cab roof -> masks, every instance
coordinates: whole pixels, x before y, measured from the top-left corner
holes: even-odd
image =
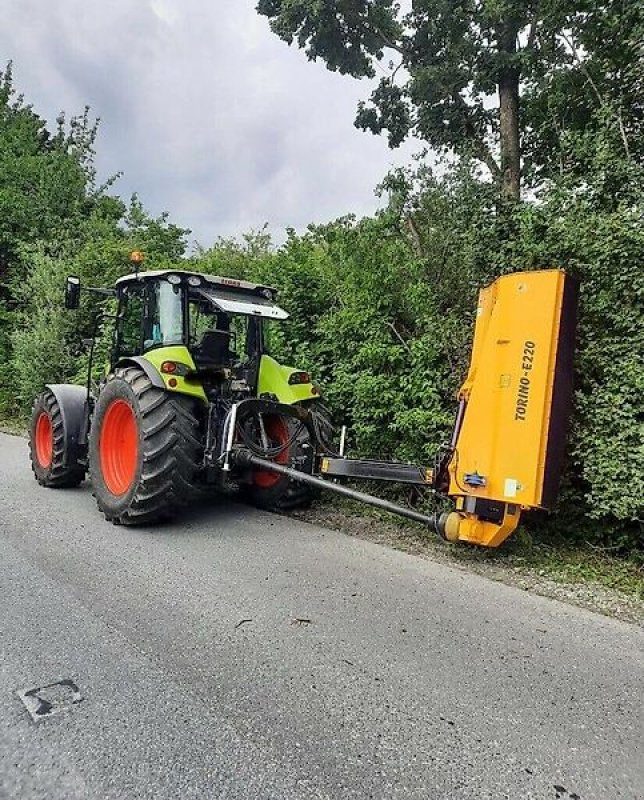
[[[167,270],[145,271],[129,274],[118,279],[115,283],[117,287],[125,283],[155,279],[176,275],[188,281],[189,278],[197,278],[199,283],[189,282],[193,286],[212,286],[220,290],[228,288],[233,291],[247,292],[273,300],[277,295],[277,290],[272,287],[243,280],[219,276],[213,276],[191,271],[178,269],[165,269]]]

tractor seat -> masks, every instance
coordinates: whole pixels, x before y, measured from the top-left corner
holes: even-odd
[[[235,358],[235,354],[230,351],[229,347],[231,335],[229,331],[216,330],[205,332],[200,343],[195,349],[194,354],[197,360],[203,363],[222,365],[227,364]]]

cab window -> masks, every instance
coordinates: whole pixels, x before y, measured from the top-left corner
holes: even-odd
[[[144,351],[153,347],[183,344],[183,314],[181,292],[180,287],[173,285],[166,281],[161,281],[149,286],[148,303],[144,326]]]
[[[118,357],[136,355],[141,352],[142,338],[142,324],[144,308],[144,294],[142,286],[125,286],[122,292],[119,308],[118,337],[117,347]]]

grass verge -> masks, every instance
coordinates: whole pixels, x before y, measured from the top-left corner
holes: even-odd
[[[14,435],[25,436],[27,435],[27,422],[23,419],[17,419],[4,416],[0,416],[0,432],[6,433]]]

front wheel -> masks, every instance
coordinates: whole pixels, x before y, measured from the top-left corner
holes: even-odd
[[[137,367],[116,368],[109,377],[96,402],[89,444],[89,464],[91,481],[98,505],[107,519],[117,524],[135,525],[155,522],[175,515],[194,496],[194,485],[199,467],[200,442],[197,419],[190,399],[172,394],[154,386],[146,374]]]
[[[85,467],[76,460],[75,445],[76,432],[69,430],[66,426],[59,401],[50,389],[47,389],[36,398],[32,410],[29,443],[32,470],[37,481],[43,486],[51,488],[68,488],[78,486],[85,477]]]

